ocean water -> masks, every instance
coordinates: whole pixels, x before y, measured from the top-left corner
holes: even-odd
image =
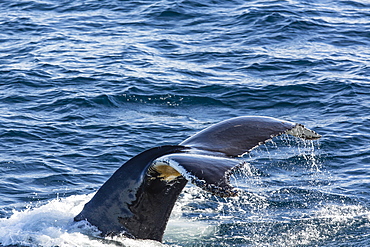
[[[259,1],[191,0],[135,1],[113,0],[0,0],[0,39],[0,245],[7,246],[326,246],[370,246],[370,2],[365,0],[275,0]],[[213,196],[189,184],[180,196],[172,214],[162,243],[122,238],[100,238],[97,229],[82,222],[75,224],[73,218],[99,187],[128,159],[149,148],[166,144],[176,144],[211,124],[234,116],[255,115],[269,116],[300,123],[322,135],[319,141],[302,141],[292,137],[281,136],[247,154],[242,158],[249,163],[232,175],[231,182],[241,190],[240,196],[226,199]]]

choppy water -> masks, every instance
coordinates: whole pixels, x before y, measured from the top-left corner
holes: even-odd
[[[215,0],[141,1],[53,0],[1,0],[0,5],[0,162],[0,245],[33,246],[162,246],[157,242],[125,239],[99,239],[96,229],[85,225],[73,224],[72,220],[88,199],[113,172],[128,159],[146,149],[163,144],[176,144],[209,125],[231,117],[245,115],[265,115],[301,123],[323,135],[321,141],[305,142],[285,137],[277,138],[244,157],[250,163],[231,179],[244,192],[238,198],[220,199],[189,185],[182,194],[172,214],[164,239],[164,246],[370,246],[370,2],[363,0],[317,0],[231,1]]]

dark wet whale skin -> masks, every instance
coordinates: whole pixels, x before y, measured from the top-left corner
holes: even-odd
[[[196,185],[213,194],[224,197],[238,195],[229,184],[228,176],[232,169],[240,164],[240,160],[234,158],[250,150],[275,136],[300,128],[301,133],[295,132],[288,133],[306,139],[318,139],[320,135],[297,124],[269,117],[253,116],[244,116],[226,120],[211,126],[190,137],[178,145],[171,145],[152,148],[143,152],[129,160],[117,170],[97,192],[93,198],[86,204],[80,214],[75,217],[75,221],[86,220],[93,225],[97,226],[103,235],[123,234],[132,238],[149,239],[161,241],[170,215],[177,198],[186,184],[189,180]],[[158,158],[162,159],[162,164],[171,167],[171,161],[175,161],[175,169],[184,170],[182,175],[178,172],[172,179],[164,179],[163,174],[154,168],[153,162]]]

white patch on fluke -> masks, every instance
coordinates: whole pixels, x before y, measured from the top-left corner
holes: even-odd
[[[297,137],[309,140],[319,139],[322,136],[317,133],[316,132],[309,129],[300,124],[296,124],[292,129],[285,132],[285,134],[291,135]]]
[[[171,159],[160,157],[153,162],[153,166],[155,167],[156,166],[166,165],[171,167],[177,171],[184,177],[189,181],[193,181],[195,179],[199,179],[197,178],[191,174],[185,169],[177,162]]]

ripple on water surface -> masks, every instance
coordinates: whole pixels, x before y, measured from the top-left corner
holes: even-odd
[[[220,199],[189,185],[182,194],[174,209],[165,236],[164,246],[369,246],[369,123],[370,90],[368,77],[370,73],[369,6],[365,1],[226,1],[190,0],[151,2],[143,1],[3,1],[0,5],[3,13],[0,17],[0,147],[2,151],[0,163],[0,245],[51,246],[118,246],[162,246],[156,242],[124,239],[102,239],[95,228],[85,224],[75,224],[71,221],[83,205],[110,175],[127,160],[145,149],[164,144],[176,144],[209,125],[231,117],[243,115],[266,115],[301,123],[323,135],[319,142],[306,144],[284,137],[262,146],[243,158],[250,163],[232,177],[233,183],[244,192],[238,198]]]

